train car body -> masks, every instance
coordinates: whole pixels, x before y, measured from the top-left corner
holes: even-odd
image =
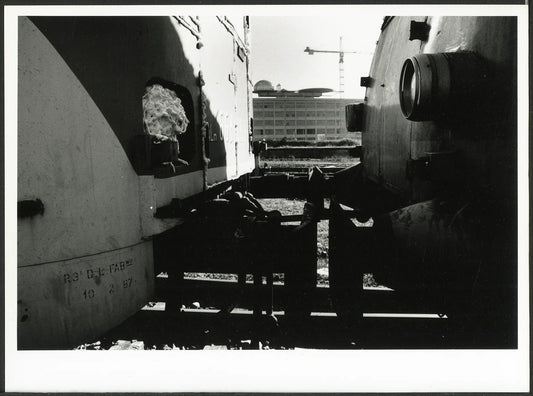
[[[225,17],[19,17],[18,40],[18,349],[48,349],[72,347],[110,329],[140,309],[152,297],[154,286],[154,256],[153,237],[180,224],[180,218],[155,216],[162,208],[209,191],[213,187],[248,174],[255,166],[250,144],[251,83],[248,72],[248,27],[246,18],[231,20]],[[188,120],[186,131],[178,137],[178,142],[158,142],[147,134],[142,99],[149,87],[159,85],[179,98]]]
[[[353,254],[363,272],[372,272],[378,281],[408,295],[419,304],[429,309],[480,324],[485,332],[499,334],[497,345],[516,345],[517,239],[517,17],[385,17],[369,75],[360,81],[366,88],[365,104],[352,108],[352,124],[361,126],[363,151],[362,164],[354,168],[351,184],[339,187],[337,198],[360,211],[365,219],[372,217],[373,227],[356,230],[351,240]],[[353,271],[349,264],[329,263],[332,287],[348,288],[345,280]]]
[[[430,17],[404,18],[394,17],[386,20],[377,46],[370,73],[371,80],[366,92],[366,103],[363,123],[365,152],[363,163],[368,177],[402,197],[403,203],[413,203],[432,198],[441,192],[439,184],[448,176],[452,189],[461,182],[471,190],[479,191],[490,184],[497,192],[510,192],[516,170],[516,22],[516,17]],[[411,90],[411,86],[401,86],[402,68],[407,59],[425,54],[435,57],[440,54],[463,56],[463,59],[447,61],[453,75],[443,76],[440,70],[433,72],[434,84],[447,77],[452,90],[463,90],[446,99],[462,107],[446,114],[430,114],[430,110],[425,110],[425,120],[410,120],[402,112],[400,97],[404,91]],[[417,174],[413,162],[423,158],[447,164],[441,174],[436,174],[436,164],[432,178],[424,178]],[[421,39],[412,38],[412,30],[417,24],[427,31]],[[426,106],[424,92],[420,92],[412,99],[419,108]],[[461,152],[462,169],[458,169],[454,154]],[[433,95],[445,95],[444,88],[432,90]],[[418,73],[410,82],[414,84],[417,77],[424,78]],[[420,91],[432,88],[417,86]]]

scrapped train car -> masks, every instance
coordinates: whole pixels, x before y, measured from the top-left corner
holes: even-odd
[[[249,27],[247,18],[177,16],[173,17],[20,17],[18,30],[18,349],[49,349],[71,347],[94,337],[119,324],[149,301],[154,292],[154,237],[180,224],[176,211],[213,190],[249,174],[255,165],[251,147],[251,82],[249,78]]]
[[[385,17],[369,75],[361,78],[361,85],[367,87],[364,104],[347,106],[347,121],[349,129],[362,131],[362,164],[337,175],[335,183],[335,202],[347,204],[357,210],[362,221],[372,218],[372,227],[356,227],[343,216],[340,206],[333,204],[334,217],[330,234],[330,281],[333,289],[337,290],[337,310],[344,315],[357,313],[360,308],[360,277],[362,272],[372,272],[378,282],[391,287],[428,311],[445,314],[467,333],[468,323],[477,326],[474,335],[489,334],[495,341],[494,345],[516,346],[517,253],[517,19],[513,17]]]

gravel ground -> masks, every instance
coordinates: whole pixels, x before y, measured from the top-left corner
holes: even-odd
[[[337,157],[329,157],[324,159],[308,158],[304,158],[296,159],[290,158],[268,159],[260,159],[260,167],[262,168],[266,165],[274,167],[294,167],[298,168],[303,167],[312,167],[317,166],[322,168],[331,166],[335,167],[344,166],[350,166],[359,163],[359,158]]]

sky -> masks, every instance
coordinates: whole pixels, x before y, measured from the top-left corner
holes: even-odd
[[[268,80],[275,86],[280,83],[283,89],[292,90],[307,88],[330,88],[337,92],[339,88],[339,54],[317,53],[309,55],[303,51],[308,45],[311,49],[324,50],[339,50],[340,37],[343,36],[343,50],[359,52],[355,54],[344,54],[344,98],[363,98],[366,90],[360,86],[360,77],[369,75],[372,56],[380,32],[383,16],[374,14],[370,15],[352,12],[343,14],[320,16],[250,16],[251,37],[251,66],[252,80],[254,84],[260,80]],[[332,95],[338,97],[337,93]]]

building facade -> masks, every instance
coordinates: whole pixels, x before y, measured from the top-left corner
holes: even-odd
[[[354,139],[361,134],[346,131],[345,112],[345,105],[360,102],[362,100],[318,97],[300,95],[289,96],[263,97],[253,98],[253,140],[279,140],[284,139],[288,141],[336,141],[346,139]]]

